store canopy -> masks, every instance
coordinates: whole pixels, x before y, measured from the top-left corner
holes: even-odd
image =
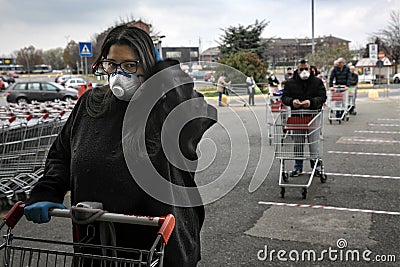
[[[362,58],[356,63],[356,67],[376,67],[376,64],[377,60],[373,60],[369,58]],[[388,67],[392,66],[392,63],[389,58],[385,57],[382,60],[384,64],[383,63],[384,67]]]

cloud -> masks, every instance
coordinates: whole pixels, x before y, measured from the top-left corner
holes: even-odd
[[[311,0],[305,0],[239,0],[235,1],[213,0],[194,1],[180,0],[161,1],[151,0],[120,0],[116,2],[107,0],[57,0],[15,1],[0,0],[0,5],[2,9],[2,21],[0,28],[1,35],[6,37],[8,41],[0,43],[0,55],[7,54],[26,46],[33,45],[37,48],[44,50],[57,47],[65,47],[67,40],[84,41],[89,41],[94,34],[100,33],[120,20],[132,17],[141,19],[152,24],[155,31],[166,36],[163,40],[164,45],[173,46],[197,46],[200,38],[204,50],[210,46],[216,46],[216,42],[223,33],[222,29],[232,26],[253,24],[256,19],[270,22],[261,36],[266,37],[298,38],[311,37]],[[390,11],[394,9],[399,10],[400,0],[378,0],[374,1],[356,0],[351,1],[343,0],[330,1],[326,0],[315,0],[315,36],[332,35],[357,43],[364,45],[370,34],[384,28],[388,23]]]

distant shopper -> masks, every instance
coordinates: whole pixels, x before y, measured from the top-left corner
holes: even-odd
[[[333,89],[334,84],[335,85],[344,86],[344,90],[348,90],[350,86],[351,79],[351,75],[349,67],[346,66],[346,61],[342,58],[338,58],[336,62],[337,62],[337,66],[334,67],[330,75],[329,82],[329,86],[332,91]],[[336,115],[337,118],[341,118],[343,114],[344,111],[338,111],[337,110]]]
[[[351,66],[350,68],[351,78],[349,92],[350,96],[353,96],[350,98],[352,101],[352,103],[350,103],[351,106],[349,110],[349,113],[354,115],[356,114],[355,107],[355,103],[357,96],[358,75],[355,71],[355,66]]]
[[[322,74],[318,71],[317,67],[313,65],[312,66],[311,64],[310,69],[314,74],[314,76],[318,78],[323,79],[323,78]]]
[[[268,78],[268,84],[273,87],[278,87],[279,83],[279,81],[276,77],[274,72],[271,72],[270,76]]]
[[[218,101],[218,105],[221,106],[223,106],[222,101],[222,96],[225,90],[225,88],[231,84],[231,82],[226,82],[226,73],[222,73],[222,74],[219,78],[217,82]]]
[[[249,96],[249,105],[255,105],[254,101],[255,87],[256,84],[253,77],[253,73],[252,75],[251,73],[249,77],[247,77],[246,82],[247,87]]]
[[[289,67],[288,66],[287,71],[284,76],[284,78],[286,81],[292,78],[293,76],[293,71],[291,67]]]

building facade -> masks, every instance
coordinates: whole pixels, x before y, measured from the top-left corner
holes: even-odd
[[[199,47],[162,47],[162,57],[165,59],[169,58],[171,59],[175,59],[182,63],[192,62],[196,62],[199,61]]]

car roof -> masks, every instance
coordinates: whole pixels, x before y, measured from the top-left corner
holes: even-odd
[[[55,82],[43,81],[20,81],[15,83],[11,86],[10,85],[10,89],[14,88],[16,85],[21,84],[23,84],[38,83],[42,84],[46,83],[47,84],[51,84],[57,87],[57,88],[64,89],[65,89],[64,87],[59,84]]]

